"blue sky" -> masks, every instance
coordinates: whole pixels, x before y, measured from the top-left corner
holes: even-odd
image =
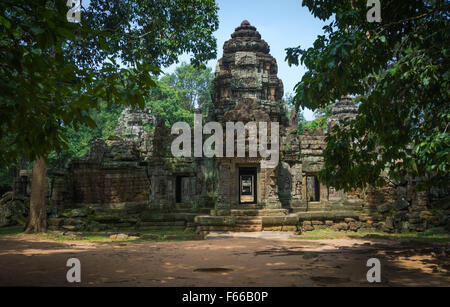
[[[283,81],[285,94],[293,91],[294,87],[301,79],[305,71],[304,67],[289,66],[285,60],[286,53],[285,48],[294,47],[300,45],[304,48],[311,47],[317,36],[323,33],[322,27],[326,24],[314,17],[306,7],[302,7],[300,0],[218,0],[219,12],[219,28],[215,33],[218,49],[217,56],[221,59],[223,52],[223,45],[225,41],[231,38],[230,36],[243,20],[248,20],[260,33],[262,37],[271,47],[271,53],[276,59],[278,63],[279,69],[278,77]],[[307,120],[314,119],[313,111],[308,110],[304,110],[304,114]],[[218,60],[213,60],[208,62],[208,66],[214,69]],[[177,65],[173,65],[163,71],[167,72],[172,72]],[[187,54],[180,57],[180,61],[189,61]]]

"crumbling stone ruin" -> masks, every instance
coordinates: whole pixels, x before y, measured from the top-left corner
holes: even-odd
[[[349,97],[344,97],[333,107],[327,130],[307,130],[299,136],[295,111],[289,120],[282,102],[283,83],[277,76],[277,62],[270,54],[270,47],[261,37],[260,33],[247,21],[243,21],[224,45],[224,55],[218,62],[212,87],[213,109],[209,119],[220,123],[224,126],[226,122],[280,122],[280,162],[276,168],[261,168],[262,156],[249,157],[247,146],[245,157],[187,158],[174,158],[169,147],[175,137],[161,118],[146,111],[126,109],[121,116],[116,138],[107,140],[98,139],[92,143],[87,157],[73,160],[67,169],[50,173],[48,199],[51,210],[48,221],[50,230],[87,230],[91,231],[133,229],[137,231],[167,228],[174,230],[221,231],[306,231],[325,228],[347,231],[380,230],[390,232],[423,231],[431,227],[450,227],[450,200],[448,192],[436,189],[426,192],[416,191],[417,179],[412,177],[405,185],[394,186],[390,183],[379,189],[369,188],[346,193],[322,185],[316,175],[323,167],[322,153],[326,145],[325,140],[326,133],[342,120],[355,118],[359,109]],[[26,195],[26,175],[17,186],[20,195]],[[10,195],[0,201],[2,207],[14,198]],[[156,128],[148,132],[144,126],[150,122]]]

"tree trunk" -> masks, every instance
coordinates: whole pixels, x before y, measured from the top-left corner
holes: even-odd
[[[47,163],[43,157],[39,157],[35,159],[33,164],[33,168],[31,188],[30,209],[29,216],[25,231],[26,233],[30,233],[45,232],[47,227],[46,215],[45,196],[45,183],[46,179]]]

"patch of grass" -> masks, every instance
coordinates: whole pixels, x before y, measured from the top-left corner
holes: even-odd
[[[128,238],[120,239],[110,239],[111,234],[107,233],[96,233],[84,232],[67,235],[65,235],[59,232],[51,232],[45,233],[40,235],[47,239],[58,241],[71,241],[76,240],[80,241],[97,242],[133,242],[156,241],[178,241],[193,240],[196,236],[194,232],[168,231],[143,231],[139,232],[140,236],[129,236]],[[125,231],[121,233],[133,233]]]
[[[57,241],[70,241],[77,240],[93,242],[97,242],[110,240],[109,235],[105,234],[82,233],[78,235],[65,235],[61,233],[57,232],[47,232],[49,233],[37,234],[39,235],[46,239]]]
[[[16,235],[22,233],[24,230],[24,226],[9,226],[7,227],[1,227],[0,230],[0,236],[11,235]]]
[[[195,234],[194,232],[188,232],[172,230],[160,230],[158,231],[139,231],[139,233],[144,235],[147,234],[154,234],[163,236],[165,235],[169,235],[186,236],[191,236]]]
[[[441,228],[434,228],[436,229],[431,229],[424,232],[396,233],[386,233],[379,231],[363,231],[359,232],[343,231],[338,231],[330,229],[318,229],[311,231],[306,232],[300,235],[294,236],[290,239],[301,240],[323,240],[345,238],[362,238],[366,237],[385,239],[405,238],[410,239],[422,239],[439,241],[446,242],[450,242],[450,233]]]
[[[125,230],[119,233],[139,233],[140,236],[133,236],[123,239],[110,239],[111,233],[101,232],[77,232],[65,235],[61,232],[51,232],[36,234],[35,235],[41,238],[56,241],[72,241],[76,240],[92,242],[105,242],[118,241],[122,242],[165,241],[176,241],[195,240],[199,239],[194,232],[187,232],[161,229],[157,231],[147,231]],[[0,236],[13,235],[18,235],[23,233],[24,227],[22,226],[12,226],[8,227],[0,227]]]

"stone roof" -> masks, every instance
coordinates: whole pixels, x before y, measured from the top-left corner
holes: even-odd
[[[268,43],[261,39],[261,34],[257,31],[256,27],[252,26],[247,20],[244,20],[239,27],[236,28],[234,33],[231,34],[232,39],[228,40],[224,45],[224,53],[231,53],[241,51],[247,51],[260,52],[265,54],[269,54],[270,50]]]

